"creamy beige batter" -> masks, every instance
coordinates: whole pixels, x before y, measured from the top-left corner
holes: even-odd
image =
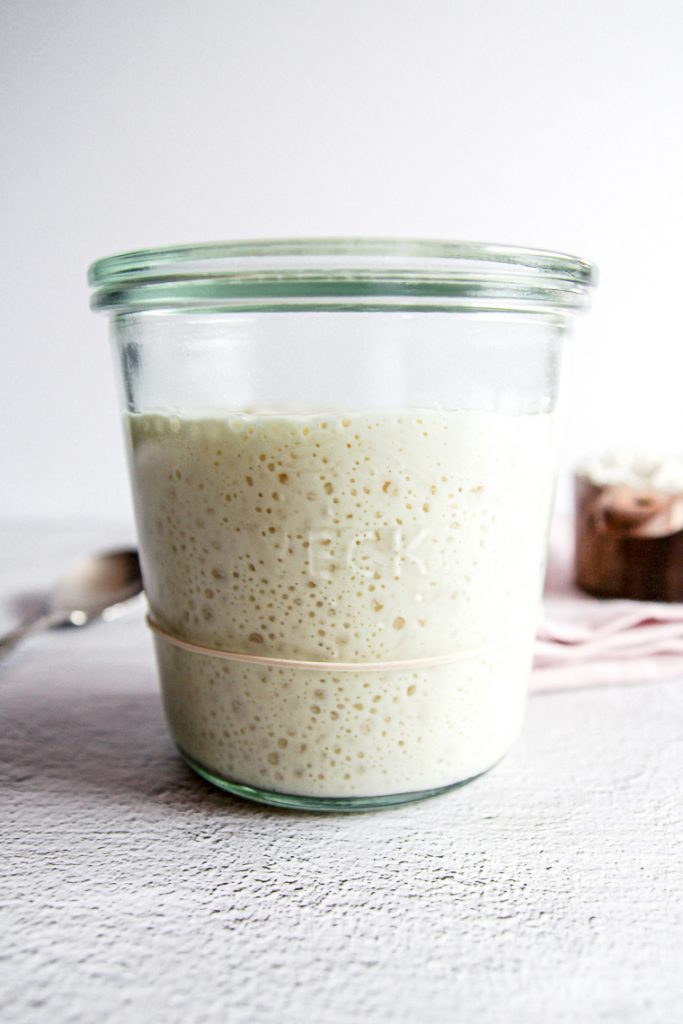
[[[216,775],[257,788],[318,797],[374,796],[436,788],[473,776],[491,765],[506,751],[520,728],[539,603],[555,460],[553,420],[549,414],[508,416],[496,413],[392,410],[366,413],[314,415],[250,414],[201,419],[148,414],[128,417],[133,484],[146,588],[152,612],[162,627],[182,639],[222,649],[283,658],[345,662],[399,660],[475,651],[475,656],[436,667],[399,671],[335,673],[333,665],[311,670],[239,664],[181,650],[156,639],[168,723],[182,751]]]

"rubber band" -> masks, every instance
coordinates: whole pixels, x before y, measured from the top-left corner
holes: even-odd
[[[263,666],[302,670],[331,670],[335,672],[360,672],[409,671],[413,669],[428,668],[467,660],[488,655],[509,645],[510,641],[478,648],[471,648],[436,656],[398,661],[374,662],[343,662],[319,660],[303,660],[272,657],[224,650],[193,643],[179,638],[167,632],[147,614],[146,619],[148,627],[160,638],[171,645],[186,651],[235,662]]]

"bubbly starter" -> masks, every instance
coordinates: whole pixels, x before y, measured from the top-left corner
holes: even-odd
[[[177,744],[188,757],[218,777],[262,790],[319,797],[366,797],[434,789],[467,779],[493,765],[506,751],[520,729],[539,607],[555,458],[552,416],[468,412],[394,410],[368,413],[313,415],[245,414],[204,419],[150,414],[128,416],[130,455],[146,589],[153,618],[170,634],[203,646],[276,658],[323,661],[318,669],[240,663],[182,650],[156,638],[166,713]],[[437,666],[335,672],[334,662],[400,662],[451,654],[454,660]]]

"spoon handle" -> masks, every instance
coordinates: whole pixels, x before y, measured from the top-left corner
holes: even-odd
[[[0,657],[10,651],[24,638],[32,634],[69,621],[68,616],[62,611],[43,614],[15,628],[0,638]]]

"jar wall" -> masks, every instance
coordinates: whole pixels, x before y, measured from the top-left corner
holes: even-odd
[[[393,802],[458,783],[490,767],[504,754],[520,728],[539,606],[556,459],[555,409],[565,325],[559,318],[513,314],[367,312],[135,313],[114,318],[114,343],[120,363],[130,463],[144,577],[153,620],[170,636],[204,648],[277,660],[275,665],[241,664],[175,648],[162,636],[155,641],[170,730],[187,759],[214,782],[292,805]],[[323,663],[317,672],[289,666],[300,659]],[[360,664],[358,672],[335,672],[339,661]],[[363,664],[398,664],[380,673]]]
[[[362,411],[377,408],[471,409],[509,413],[549,412],[557,400],[562,347],[569,326],[561,317],[497,313],[397,312],[180,313],[155,311],[120,315],[113,320],[113,336],[120,365],[124,407],[130,412],[177,412],[188,415],[224,414],[234,411]]]

